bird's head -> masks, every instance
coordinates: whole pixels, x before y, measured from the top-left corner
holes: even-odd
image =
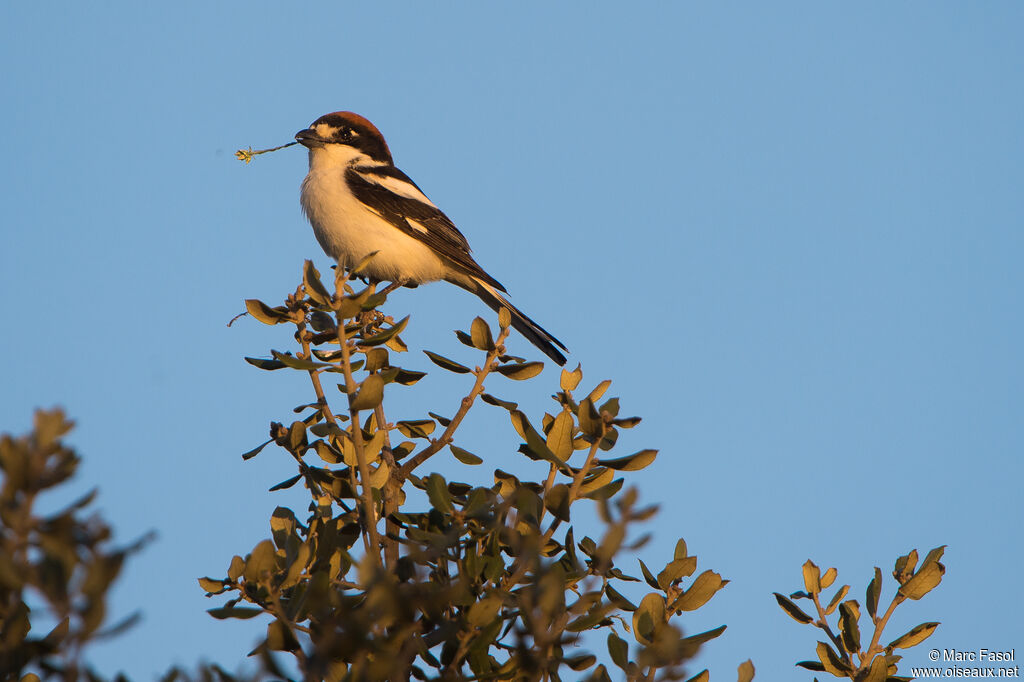
[[[370,121],[353,112],[341,111],[324,115],[315,120],[309,127],[296,133],[295,140],[310,150],[311,155],[324,153],[353,161],[361,158],[391,165],[393,161],[388,147],[381,133]]]

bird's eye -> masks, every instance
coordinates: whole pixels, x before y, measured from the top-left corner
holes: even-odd
[[[343,127],[339,130],[338,135],[339,139],[343,141],[350,141],[354,135],[350,127]]]

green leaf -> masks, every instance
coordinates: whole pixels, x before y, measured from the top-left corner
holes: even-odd
[[[517,403],[500,399],[487,393],[481,393],[481,399],[486,403],[503,408],[511,412],[517,409],[518,405]]]
[[[528,455],[536,459],[545,460],[560,466],[565,467],[564,463],[554,455],[523,412],[517,410],[510,412],[510,418],[515,429],[525,442]]]
[[[564,484],[555,484],[544,497],[544,502],[545,506],[554,516],[563,521],[570,521],[569,487]]]
[[[811,595],[815,595],[821,592],[820,575],[820,570],[809,558],[803,566],[803,578],[806,592]]]
[[[267,575],[275,571],[277,566],[277,560],[276,551],[273,543],[269,540],[264,540],[256,545],[248,559],[246,561],[244,575],[247,582],[250,581],[257,583]]]
[[[438,414],[428,410],[428,415],[437,422],[443,427],[447,427],[451,424],[451,419]]]
[[[496,368],[497,372],[513,380],[527,380],[540,374],[545,364],[541,362],[524,362],[526,363],[509,364],[501,365]]]
[[[643,576],[648,585],[655,589],[660,589],[660,586],[657,581],[653,574],[647,567],[641,559],[639,562]]]
[[[617,417],[619,410],[619,402],[618,398],[611,398],[601,405],[598,409],[599,414],[603,414],[607,413],[611,418]]]
[[[208,593],[213,594],[218,594],[222,592],[226,589],[224,581],[213,579],[208,577],[198,578],[199,586]]]
[[[584,630],[596,628],[605,620],[605,615],[600,609],[586,614],[570,622],[565,628],[568,632],[581,632]]]
[[[293,633],[278,619],[268,623],[266,645],[269,650],[274,651],[293,651],[299,648],[299,644],[295,638]]]
[[[343,460],[343,454],[326,442],[322,440],[315,441],[314,447],[319,457],[324,461],[330,464],[340,464]]]
[[[371,336],[361,339],[358,345],[361,347],[369,347],[378,346],[386,343],[403,331],[407,325],[410,318],[407,316],[388,329]]]
[[[402,385],[409,386],[414,384],[427,375],[427,373],[423,372],[398,368],[398,371],[393,379],[394,382]]]
[[[722,579],[720,575],[710,570],[706,570],[696,578],[688,590],[678,597],[671,607],[671,611],[692,611],[698,609],[713,597],[716,592],[724,587],[729,582]]]
[[[674,550],[674,554],[673,558],[677,560],[679,559],[683,559],[687,557],[687,547],[686,543],[684,539],[680,538],[677,542]]]
[[[355,410],[360,410],[373,409],[380,404],[383,398],[383,391],[384,383],[382,378],[377,374],[371,374],[363,381],[354,397],[350,397],[350,409]]]
[[[594,489],[590,489],[585,493],[581,493],[580,497],[590,500],[606,500],[622,489],[623,489],[623,478],[617,478],[608,484]]]
[[[708,670],[704,669],[704,670],[694,676],[690,678],[686,682],[710,682],[710,675]]]
[[[546,444],[551,452],[559,459],[565,461],[573,453],[572,438],[575,427],[574,421],[570,412],[563,410],[555,418],[546,438]]]
[[[672,583],[681,578],[691,575],[695,571],[697,564],[697,558],[693,556],[681,559],[673,560],[658,574],[657,579],[658,584],[661,589],[666,590]]]
[[[601,436],[602,423],[591,399],[588,398],[580,403],[577,413],[579,426],[585,435],[595,438]]]
[[[916,549],[909,553],[898,558],[895,564],[893,575],[901,585],[912,576],[918,560],[918,554]]]
[[[561,370],[560,381],[560,388],[564,391],[570,391],[575,390],[582,378],[582,374],[581,365],[578,364],[577,368],[571,371],[564,369]]]
[[[849,590],[849,585],[843,585],[836,593],[824,609],[825,615],[830,615],[836,607],[846,596]]]
[[[475,627],[483,627],[490,623],[497,617],[498,613],[502,606],[502,598],[495,594],[486,597],[472,604],[468,612],[467,617],[469,624]]]
[[[684,642],[688,645],[693,646],[699,646],[719,636],[725,631],[727,627],[725,624],[714,629],[684,638],[681,643]]]
[[[247,452],[242,454],[242,459],[246,460],[250,459],[260,453],[272,440],[268,440],[259,446]]]
[[[271,307],[261,301],[254,299],[247,299],[245,303],[248,313],[257,320],[265,324],[272,325],[287,322],[289,314],[286,308],[280,307]]]
[[[245,361],[258,368],[269,371],[281,369],[287,367],[283,362],[277,360],[245,357]]]
[[[859,610],[855,601],[851,600],[842,603],[839,607],[840,615],[839,625],[843,644],[848,652],[858,652],[860,649],[860,632],[858,623],[859,617]]]
[[[937,563],[943,556],[946,545],[942,545],[930,551],[922,563],[921,568],[932,563]]]
[[[899,587],[899,593],[910,599],[917,600],[921,598],[940,583],[945,570],[943,564],[936,562],[925,564],[906,582]]]
[[[905,634],[892,641],[886,648],[891,651],[900,648],[909,648],[915,646],[931,636],[940,623],[938,622],[927,622],[917,626]]]
[[[404,441],[396,446],[392,446],[392,454],[396,462],[399,461],[413,452],[417,446],[411,441]]]
[[[609,632],[607,639],[607,647],[611,658],[614,664],[625,671],[628,661],[628,643],[613,632]]]
[[[316,362],[309,359],[299,358],[289,353],[282,353],[275,350],[271,350],[272,357],[290,368],[308,371],[332,367],[328,364]]]
[[[889,664],[885,655],[879,655],[872,659],[868,669],[867,676],[863,678],[863,682],[885,682],[890,679],[901,679],[899,678],[890,678],[888,674]]]
[[[300,454],[304,452],[308,444],[306,429],[306,424],[302,421],[294,421],[288,429],[288,446],[291,451]]]
[[[435,431],[437,424],[433,419],[424,419],[420,420],[408,420],[396,422],[395,425],[404,436],[411,438],[427,438]]]
[[[245,561],[239,556],[235,555],[232,559],[228,571],[228,578],[232,580],[237,580],[243,573],[245,569]]]
[[[738,666],[738,682],[750,682],[754,679],[755,673],[755,668],[751,660],[749,659]]]
[[[366,362],[365,367],[367,372],[375,373],[389,366],[389,355],[386,348],[372,347],[365,351]]]
[[[468,465],[478,465],[483,463],[483,459],[473,454],[466,450],[451,444],[449,444],[449,448],[454,456],[461,462]]]
[[[643,420],[639,417],[631,417],[618,419],[614,419],[611,423],[615,426],[627,429],[633,428]]]
[[[630,612],[635,611],[637,607],[624,596],[612,587],[610,583],[605,585],[604,591],[611,602],[617,607]]]
[[[268,491],[275,491],[290,488],[303,477],[299,474],[275,485],[268,489]]]
[[[472,371],[467,367],[438,354],[425,350],[423,351],[432,362],[442,368],[455,373],[469,373]]]
[[[611,380],[604,380],[597,385],[586,398],[588,400],[592,403],[596,403],[604,394],[611,385]]]
[[[781,594],[776,592],[774,595],[781,608],[785,611],[795,620],[800,623],[805,624],[812,623],[814,619],[802,611],[797,605]]]
[[[867,587],[866,598],[866,605],[868,612],[873,620],[876,618],[877,611],[882,582],[882,576],[880,568],[874,567],[874,576]]]
[[[822,574],[819,581],[822,589],[828,589],[834,582],[837,575],[837,570],[833,567],[826,570],[825,574]]]
[[[602,459],[596,460],[599,465],[620,471],[637,471],[646,467],[655,460],[659,450],[645,449],[631,455],[615,459],[606,460]]]
[[[323,422],[309,426],[309,432],[316,436],[323,438],[330,436],[344,437],[345,431],[339,426],[331,422]],[[349,418],[341,415],[335,415],[335,418],[344,420]]]
[[[849,673],[853,672],[851,667],[842,660],[828,644],[819,641],[816,648],[817,653],[820,661],[826,671],[837,677],[847,677]]]
[[[484,320],[480,317],[475,317],[471,324],[470,335],[473,347],[483,351],[490,351],[494,349],[494,343],[490,328]]]
[[[448,490],[446,481],[439,473],[432,473],[426,480],[426,489],[430,503],[436,509],[444,513],[451,513],[454,509],[452,498]]]
[[[575,671],[580,671],[585,670],[594,665],[597,659],[593,654],[580,654],[578,655],[564,658],[563,661],[569,668]]]
[[[210,615],[217,619],[226,619],[230,618],[241,619],[249,619],[264,613],[263,609],[246,607],[223,607],[206,610]]]
[[[649,593],[641,601],[636,611],[634,611],[632,621],[635,639],[642,645],[649,646],[653,644],[657,633],[665,624],[665,599],[657,593]]]
[[[503,329],[507,329],[511,324],[511,314],[507,307],[503,306],[498,311],[499,328]]]
[[[326,305],[330,303],[331,297],[320,279],[320,274],[315,267],[311,260],[305,260],[303,270],[303,282],[308,296],[315,302],[321,305]]]

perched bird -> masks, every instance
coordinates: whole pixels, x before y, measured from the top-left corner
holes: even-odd
[[[567,350],[564,345],[502,296],[506,289],[478,265],[471,255],[468,242],[451,221],[394,162],[382,134],[368,120],[352,112],[336,112],[322,116],[294,136],[297,142],[308,148],[309,169],[301,188],[301,205],[323,250],[343,267],[353,267],[375,251],[364,272],[374,280],[414,285],[443,279],[475,294],[495,312],[504,306],[511,314],[511,325],[558,365],[565,365],[566,358],[558,349]]]

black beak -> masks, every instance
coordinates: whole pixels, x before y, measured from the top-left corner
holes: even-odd
[[[310,149],[323,147],[325,142],[313,129],[304,129],[295,134],[294,139],[300,144]]]

